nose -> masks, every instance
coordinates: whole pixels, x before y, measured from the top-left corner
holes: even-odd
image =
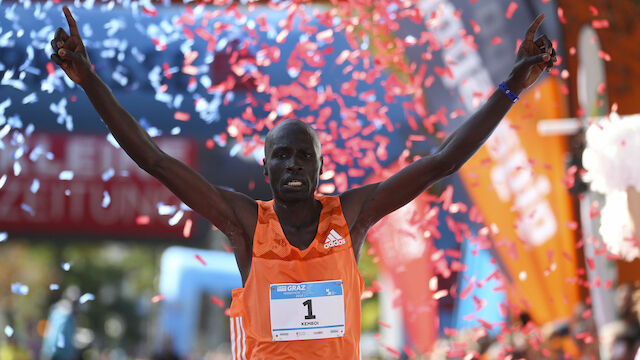
[[[302,161],[298,156],[291,156],[288,161],[286,165],[287,170],[294,171],[299,171],[303,170],[303,166]]]

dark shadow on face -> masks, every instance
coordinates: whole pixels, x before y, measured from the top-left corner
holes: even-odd
[[[322,169],[322,162],[320,144],[317,133],[307,124],[301,121],[291,119],[278,123],[267,135],[265,142],[264,174],[268,177],[274,198],[280,201],[289,202],[298,202],[313,199]]]

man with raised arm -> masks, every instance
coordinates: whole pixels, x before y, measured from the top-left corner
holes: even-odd
[[[520,47],[511,73],[481,108],[447,138],[435,153],[423,157],[382,182],[351,189],[337,196],[315,197],[323,163],[318,136],[311,126],[299,120],[284,120],[268,132],[265,142],[264,174],[268,178],[274,199],[264,202],[211,184],[189,167],[164,153],[139,124],[118,102],[92,67],[75,21],[67,7],[62,7],[69,26],[69,34],[59,27],[51,42],[54,52],[50,57],[72,80],[83,88],[89,99],[119,144],[139,166],[164,184],[186,204],[221,230],[231,242],[244,287],[233,291],[230,325],[233,359],[358,359],[360,355],[360,296],[364,287],[357,264],[367,232],[378,220],[409,202],[437,181],[457,171],[482,145],[517,99],[517,95],[535,82],[545,69],[549,72],[556,58],[551,43],[546,36],[533,39],[545,14],[539,15],[530,26]]]

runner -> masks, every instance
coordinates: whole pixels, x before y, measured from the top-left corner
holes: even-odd
[[[140,167],[158,179],[192,209],[206,218],[227,236],[232,245],[244,287],[234,290],[231,314],[232,351],[235,359],[358,359],[360,335],[360,297],[363,287],[357,264],[367,231],[384,216],[408,203],[437,181],[457,171],[482,145],[517,99],[517,95],[535,82],[546,68],[548,72],[556,61],[555,51],[546,35],[533,39],[544,17],[543,13],[531,24],[520,47],[511,73],[481,108],[447,138],[435,153],[423,157],[382,182],[351,189],[337,196],[315,196],[323,166],[318,135],[310,125],[298,120],[288,120],[278,123],[267,135],[265,142],[264,174],[268,178],[273,197],[271,201],[256,201],[243,194],[212,185],[188,166],[164,153],[139,124],[118,102],[92,67],[74,19],[66,5],[63,10],[69,25],[69,34],[59,27],[51,43],[54,51],[50,59],[62,68],[70,79],[82,87],[96,110],[120,145]]]

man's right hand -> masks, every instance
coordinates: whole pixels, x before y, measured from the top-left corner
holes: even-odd
[[[82,86],[93,70],[90,60],[82,40],[76,23],[68,7],[64,5],[63,11],[69,26],[69,36],[63,28],[58,28],[51,43],[54,52],[51,56],[51,60],[62,68],[68,77],[77,84]]]

